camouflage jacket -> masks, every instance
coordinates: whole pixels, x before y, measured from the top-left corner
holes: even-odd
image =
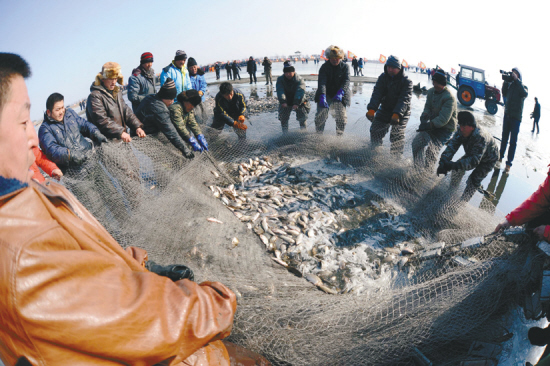
[[[170,118],[172,122],[179,134],[184,140],[188,141],[191,136],[191,132],[196,136],[202,134],[201,129],[195,118],[194,111],[188,112],[190,113],[185,112],[183,106],[178,102],[172,104],[169,108],[170,114]]]
[[[435,91],[435,87],[428,90],[427,98],[423,112],[420,118],[421,122],[430,121],[433,128],[447,130],[453,132],[456,130],[457,122],[457,105],[456,100],[452,93],[451,94],[447,87],[443,91],[439,93]]]
[[[457,161],[458,162],[461,170],[470,170],[475,168],[481,163],[496,162],[499,157],[499,148],[494,138],[486,131],[480,127],[477,127],[469,137],[463,137],[459,129],[449,141],[447,147],[441,156],[441,160],[450,162],[455,154],[462,145],[466,154]]]

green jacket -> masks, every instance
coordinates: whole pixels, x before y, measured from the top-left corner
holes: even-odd
[[[169,108],[170,118],[176,129],[181,137],[187,141],[188,141],[191,136],[190,130],[195,136],[202,134],[199,124],[196,121],[194,111],[188,113],[184,111],[183,106],[178,102],[172,104]]]
[[[420,118],[421,121],[430,121],[433,128],[440,129],[444,129],[453,132],[456,130],[457,122],[457,103],[453,94],[445,87],[443,91],[439,93],[434,88],[428,89],[427,100],[423,112]]]

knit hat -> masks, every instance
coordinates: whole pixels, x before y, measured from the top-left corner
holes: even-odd
[[[441,85],[446,86],[447,82],[447,79],[445,73],[442,69],[437,69],[432,78],[433,80],[434,81]]]
[[[181,60],[185,60],[187,59],[187,55],[184,50],[179,50],[175,52],[177,53],[176,54],[174,60],[177,61]]]
[[[286,60],[288,61],[283,62],[285,63],[284,64],[283,72],[295,72],[295,69],[291,62],[291,61]]]
[[[466,126],[477,127],[477,123],[476,123],[474,115],[471,112],[467,111],[460,111],[457,116],[458,120],[458,124],[462,126]]]
[[[95,82],[94,80],[94,85],[98,86],[101,85],[101,81],[104,79],[117,79],[117,82],[121,85],[123,85],[123,76],[121,72],[121,68],[119,64],[115,62],[106,62],[102,67],[102,71],[96,75]]]
[[[165,82],[160,89],[157,94],[160,100],[161,99],[171,100],[176,98],[177,92],[176,87],[174,81],[170,78],[168,77]]]
[[[331,45],[325,50],[325,54],[324,56],[329,59],[331,58],[335,58],[344,59],[344,51],[337,46]]]
[[[190,103],[195,107],[201,103],[202,99],[197,90],[191,89],[189,89],[189,90],[181,92],[177,97],[177,101],[183,106],[186,101]]]
[[[188,68],[192,66],[198,65],[197,64],[197,63],[195,59],[191,57],[191,58],[188,59],[187,64]]]
[[[402,63],[400,59],[396,56],[390,55],[387,60],[386,63],[386,65],[400,69],[402,68]]]
[[[153,56],[152,53],[148,52],[144,52],[141,56],[140,61],[141,64],[150,62],[154,62]]]

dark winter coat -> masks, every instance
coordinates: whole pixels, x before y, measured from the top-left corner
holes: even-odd
[[[318,83],[318,88],[315,97],[315,102],[319,104],[319,98],[321,94],[326,94],[327,99],[331,99],[335,96],[339,89],[343,89],[344,93],[342,103],[346,106],[351,106],[349,65],[341,61],[337,66],[333,66],[328,60],[319,68]]]
[[[123,99],[121,90],[116,86],[113,95],[100,83],[94,82],[90,88],[91,92],[87,100],[86,112],[87,120],[97,126],[102,134],[111,139],[118,139],[125,132],[127,127],[130,127],[131,131],[135,133],[138,128],[143,128],[143,125]]]
[[[236,62],[232,64],[231,68],[234,74],[238,74],[241,69],[239,65]]]
[[[272,66],[272,61],[268,59],[268,60],[263,59],[265,60],[262,63],[262,64],[264,67],[264,73],[271,72]]]
[[[510,82],[504,82],[502,89],[502,94],[505,99],[505,114],[506,114],[513,119],[521,121],[522,117],[524,102],[525,99],[528,95],[528,90],[527,86],[523,85],[521,80],[521,74],[517,68],[514,69],[518,71],[520,76],[516,81]]]
[[[144,126],[143,129],[146,134],[155,134],[161,131],[175,147],[183,153],[187,154],[187,147],[170,119],[170,113],[168,107],[156,94],[147,96],[141,103],[136,112],[136,116],[142,121]]]
[[[97,140],[96,134],[100,133],[97,127],[80,116],[71,109],[67,109],[62,123],[51,118],[46,114],[44,114],[44,119],[39,129],[38,136],[39,134],[40,147],[46,156],[60,168],[63,172],[69,167],[70,161],[71,151],[78,150],[85,152],[91,150],[93,146],[91,142],[85,139],[86,137],[92,140]]]
[[[254,60],[248,60],[247,63],[247,73],[253,74],[253,73],[257,72],[257,68],[256,61]]]
[[[540,105],[537,101],[535,104],[535,106],[533,112],[532,118],[536,120],[539,120],[540,118]]]
[[[150,69],[148,73],[140,66],[134,69],[128,81],[128,99],[132,104],[132,109],[134,113],[141,102],[147,95],[154,94],[156,93],[156,87],[154,70]]]
[[[411,102],[413,86],[412,81],[405,74],[403,69],[394,77],[390,76],[387,71],[387,66],[384,66],[384,72],[379,77],[376,83],[369,103],[367,107],[368,110],[375,110],[379,109],[387,114],[393,114],[395,113],[402,117],[410,115],[411,111]]]
[[[352,61],[352,66],[355,68],[359,67],[359,65],[358,60],[354,58]]]
[[[295,105],[299,106],[306,102],[309,106],[309,101],[305,97],[305,91],[306,87],[305,82],[299,75],[295,73],[294,77],[289,80],[283,74],[278,78],[276,84],[277,97],[280,104],[286,103],[290,106]]]
[[[219,91],[215,98],[214,118],[223,120],[224,123],[230,126],[233,126],[235,121],[238,120],[239,116],[244,115],[246,111],[246,101],[243,93],[239,89],[234,89],[234,95],[231,101],[227,101]]]
[[[491,134],[480,127],[477,127],[469,137],[463,137],[460,130],[457,131],[449,141],[442,155],[440,160],[450,162],[455,154],[462,145],[463,147],[465,155],[457,161],[461,170],[470,170],[475,168],[481,163],[497,162],[499,155],[499,148],[496,141]]]

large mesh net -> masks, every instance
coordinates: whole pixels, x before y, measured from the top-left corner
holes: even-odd
[[[83,168],[66,173],[63,181],[123,246],[134,245],[148,250],[150,259],[162,264],[183,263],[194,269],[196,281],[211,280],[223,282],[238,295],[238,308],[230,340],[266,356],[274,365],[365,365],[458,364],[469,359],[485,359],[496,364],[497,354],[477,355],[471,349],[475,341],[498,345],[498,353],[512,351],[501,343],[510,336],[505,314],[531,294],[539,279],[532,276],[541,261],[525,243],[533,241],[523,230],[510,230],[498,236],[487,235],[495,226],[494,205],[484,198],[479,209],[459,200],[465,185],[452,185],[449,177],[437,178],[431,169],[414,168],[411,156],[390,154],[388,145],[373,149],[367,134],[334,136],[335,122],[328,117],[325,135],[312,132],[314,111],[310,112],[307,131],[299,130],[292,113],[289,132],[282,135],[276,113],[260,113],[243,141],[230,129],[218,134],[203,126],[211,150],[187,161],[163,136],[152,136],[127,143],[108,143],[94,150]],[[267,98],[259,108],[251,99],[250,108],[277,110],[275,98]],[[200,111],[202,121],[211,120],[211,108]],[[411,151],[412,136],[405,138],[405,151]]]

